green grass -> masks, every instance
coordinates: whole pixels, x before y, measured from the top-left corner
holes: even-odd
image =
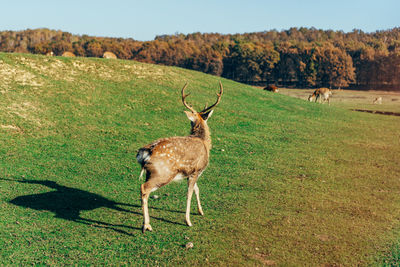
[[[387,252],[380,264],[380,266],[400,266],[400,244],[396,243],[389,252]]]
[[[315,104],[278,94],[273,94],[231,81],[222,79],[225,91],[220,104],[209,121],[213,142],[209,167],[198,181],[205,217],[198,216],[192,204],[192,228],[184,225],[186,183],[173,183],[156,191],[159,199],[149,199],[152,232],[141,233],[142,220],[139,191],[141,182],[138,178],[140,169],[135,159],[137,149],[159,137],[188,134],[190,125],[184,113],[180,98],[180,89],[187,80],[191,94],[188,101],[198,108],[214,101],[220,78],[178,68],[151,65],[128,61],[87,58],[62,58],[0,53],[0,258],[3,265],[64,265],[68,264],[85,265],[270,265],[295,266],[342,265],[346,266],[380,264],[400,238],[400,168],[399,117],[352,112],[340,107]],[[195,247],[187,251],[184,246],[189,240]]]

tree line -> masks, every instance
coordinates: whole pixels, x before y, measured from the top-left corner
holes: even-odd
[[[288,30],[278,31],[274,30],[262,32],[239,34],[198,33],[157,36],[154,40],[142,42],[129,38],[116,38],[96,37],[85,35],[74,35],[67,32],[45,29],[39,29],[19,31],[0,31],[0,51],[42,54],[53,52],[56,56],[68,51],[83,57],[101,57],[105,51],[112,52],[119,58],[186,68],[196,70],[250,84],[276,84],[281,86],[308,87],[327,87],[334,88],[355,87],[361,89],[381,89],[400,90],[400,28],[368,33],[358,30],[346,33],[341,31],[323,30],[312,28],[292,28]]]

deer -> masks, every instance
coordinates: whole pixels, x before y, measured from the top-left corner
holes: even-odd
[[[312,102],[314,98],[316,103],[318,99],[320,99],[320,103],[322,103],[326,101],[328,101],[328,105],[330,105],[330,96],[332,96],[332,92],[330,89],[326,88],[318,88],[320,89],[316,89],[313,94],[308,97],[308,101]]]
[[[280,91],[279,90],[277,86],[275,85],[269,85],[265,87],[264,90],[265,90],[276,93]]]
[[[382,97],[376,97],[373,102],[373,104],[382,104]]]
[[[210,130],[207,123],[213,112],[215,107],[219,104],[223,93],[223,87],[221,82],[219,82],[220,90],[217,94],[217,99],[215,103],[208,107],[206,106],[202,111],[198,112],[186,102],[186,98],[191,94],[185,94],[188,83],[183,86],[181,93],[182,103],[189,111],[184,111],[191,124],[190,136],[179,136],[159,139],[139,149],[136,158],[142,169],[139,178],[139,180],[146,171],[146,181],[140,186],[143,217],[143,223],[142,232],[151,231],[150,218],[148,208],[148,200],[151,193],[173,181],[177,181],[187,179],[188,186],[187,193],[187,201],[185,217],[186,224],[190,227],[192,226],[190,218],[191,199],[194,191],[197,202],[197,207],[199,214],[203,216],[204,214],[200,201],[200,193],[197,181],[208,165],[210,152],[212,146],[211,141]]]

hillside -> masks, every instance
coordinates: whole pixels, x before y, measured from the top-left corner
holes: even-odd
[[[332,106],[316,104],[278,94],[274,94],[221,78],[174,67],[166,67],[129,61],[88,58],[68,58],[0,53],[0,261],[6,265],[38,264],[117,265],[132,264],[143,265],[238,265],[366,265],[379,261],[399,239],[400,200],[399,117],[352,112]],[[142,220],[139,193],[139,167],[135,159],[137,149],[157,138],[188,133],[190,125],[184,114],[179,92],[185,81],[189,82],[190,102],[197,108],[214,101],[220,78],[225,90],[222,100],[209,122],[213,140],[210,164],[198,182],[205,216],[198,216],[192,204],[192,229],[184,225],[186,183],[173,183],[153,193],[160,197],[149,202],[153,231],[143,235],[140,230]],[[184,246],[189,240],[195,247],[187,251]]]
[[[44,54],[52,52],[59,57],[66,51],[82,57],[102,57],[104,52],[112,52],[120,59],[130,59],[142,62],[182,67],[250,84],[264,85],[274,83],[284,86],[294,86],[298,88],[311,87],[330,87],[337,88],[350,87],[363,90],[369,89],[378,90],[400,90],[400,28],[396,28],[368,33],[357,30],[350,32],[336,31],[302,27],[279,31],[274,30],[261,32],[238,34],[201,33],[166,35],[158,36],[152,41],[141,42],[132,39],[99,37],[83,35],[74,35],[68,32],[45,29],[39,29],[19,31],[0,31],[0,52],[10,52]]]

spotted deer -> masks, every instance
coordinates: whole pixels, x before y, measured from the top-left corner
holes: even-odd
[[[320,89],[316,89],[313,94],[308,97],[308,101],[312,102],[315,98],[315,102],[317,102],[319,98],[320,101],[318,102],[322,103],[326,101],[328,101],[329,106],[330,104],[330,96],[332,96],[332,92],[330,89],[326,88],[318,88]]]
[[[175,180],[188,179],[187,204],[186,208],[185,221],[188,226],[192,226],[190,219],[190,208],[192,195],[194,190],[196,196],[198,212],[204,216],[200,201],[199,190],[197,183],[199,177],[208,165],[211,146],[211,141],[210,132],[207,121],[211,116],[215,107],[219,104],[223,92],[223,88],[220,81],[220,90],[217,94],[217,99],[215,103],[199,112],[195,111],[185,100],[189,94],[185,94],[185,90],[188,84],[187,82],[181,90],[183,105],[190,111],[184,111],[191,122],[191,132],[189,136],[163,138],[158,140],[139,149],[137,155],[137,161],[142,167],[140,178],[146,170],[146,182],[141,185],[141,197],[144,221],[142,229],[143,233],[147,230],[152,231],[148,209],[148,201],[150,193],[165,185]]]

